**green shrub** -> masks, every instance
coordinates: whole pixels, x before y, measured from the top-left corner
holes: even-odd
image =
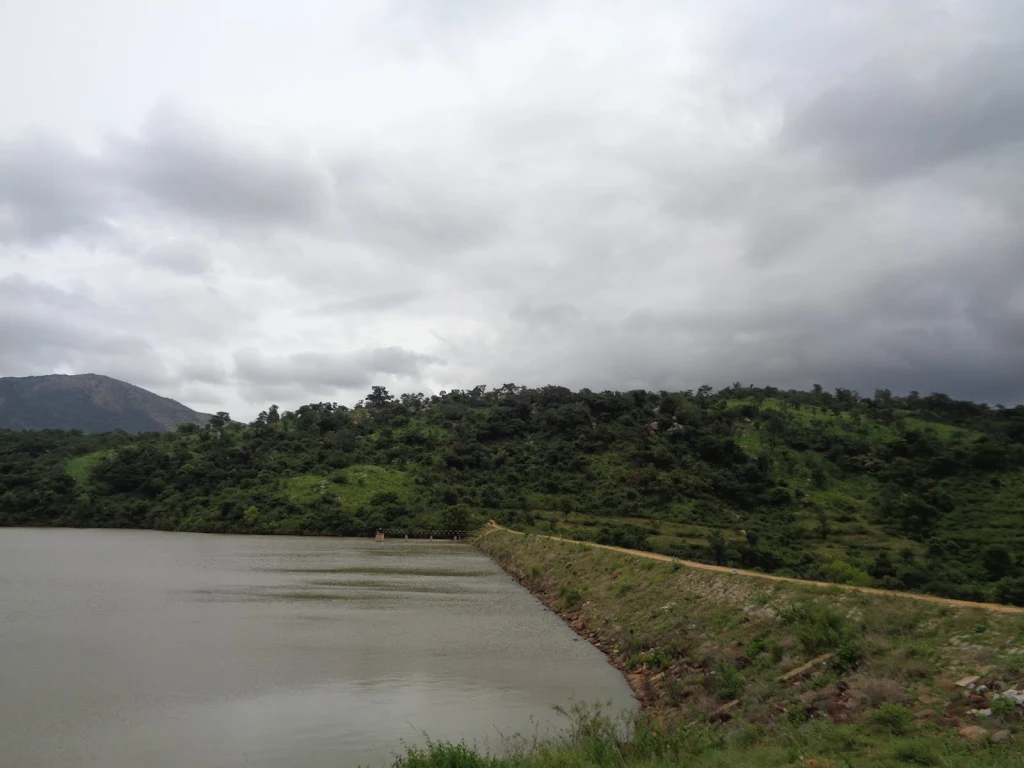
[[[942,764],[942,758],[937,751],[932,741],[916,740],[903,742],[896,745],[891,749],[890,754],[895,760],[913,765],[934,766]]]
[[[760,655],[765,649],[767,645],[767,638],[763,636],[760,636],[751,641],[744,649],[744,655],[750,659],[754,659]]]
[[[563,586],[560,590],[560,596],[563,600],[563,604],[568,608],[574,609],[579,607],[582,602],[582,592],[574,586]]]
[[[901,735],[906,733],[912,725],[913,717],[911,710],[904,706],[887,702],[870,714],[870,722],[887,730],[894,735]]]
[[[992,702],[991,708],[993,716],[1005,721],[1016,719],[1019,713],[1018,707],[1016,702],[1006,699],[997,699]]]
[[[855,640],[858,630],[848,618],[833,608],[822,602],[816,601],[804,601],[792,604],[782,615],[783,620],[793,628],[794,633],[804,652],[810,655],[816,655],[831,651],[843,654],[847,661],[854,652],[859,661],[860,651],[855,645]]]
[[[742,694],[744,689],[744,682],[740,674],[732,664],[728,662],[720,662],[715,669],[715,686],[719,693],[725,698],[730,700],[739,698]]]
[[[490,757],[481,755],[471,749],[464,743],[453,744],[428,742],[427,746],[420,748],[413,747],[408,749],[406,755],[398,758],[394,763],[394,768],[497,768],[507,763]]]
[[[660,669],[664,668],[670,665],[672,661],[672,655],[665,650],[660,648],[656,648],[642,653],[635,654],[631,656],[627,663],[630,669],[645,665],[651,668]]]
[[[847,672],[857,667],[862,657],[862,652],[861,647],[855,638],[850,637],[841,641],[836,649],[835,664],[836,668],[841,672]]]
[[[616,580],[614,588],[616,597],[623,597],[627,594],[634,588],[635,584],[630,574],[624,574]]]

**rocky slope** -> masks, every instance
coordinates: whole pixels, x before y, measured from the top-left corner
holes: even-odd
[[[119,380],[96,374],[84,374],[0,378],[0,429],[28,430],[49,429],[74,429],[95,433],[123,430],[130,433],[170,431],[185,423],[204,425],[210,416],[192,410],[180,403]]]

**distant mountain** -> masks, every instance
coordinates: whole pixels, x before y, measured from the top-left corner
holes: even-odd
[[[122,430],[129,432],[168,432],[185,422],[204,426],[210,415],[196,412],[177,402],[128,383],[97,374],[0,377],[0,429],[30,430],[45,429],[76,429],[92,433]]]

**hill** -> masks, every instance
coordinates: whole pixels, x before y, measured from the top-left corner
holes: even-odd
[[[1008,409],[955,400],[940,394],[898,397],[883,389],[866,398],[848,390],[803,392],[739,386],[690,392],[573,392],[557,385],[535,389],[506,385],[494,391],[481,387],[429,397],[409,393],[396,399],[379,386],[353,409],[331,403],[311,404],[283,414],[273,406],[247,426],[215,417],[205,429],[187,424],[166,435],[73,436],[62,433],[0,435],[0,523],[10,525],[116,526],[216,532],[369,535],[378,527],[461,526],[491,518],[518,529],[660,552],[676,557],[808,579],[926,592],[947,597],[1024,604],[1024,563],[1017,554],[1024,542],[1024,407]]]
[[[0,429],[26,430],[55,429],[100,433],[121,430],[132,433],[170,431],[185,423],[204,425],[210,416],[193,411],[180,403],[119,380],[96,374],[82,374],[0,378]]]

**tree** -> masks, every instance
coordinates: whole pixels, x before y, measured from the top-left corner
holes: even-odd
[[[231,423],[229,412],[220,411],[209,418],[208,426],[213,429],[219,431]]]
[[[460,503],[449,506],[445,509],[442,514],[443,525],[449,530],[462,531],[468,529],[471,517],[471,510],[465,503]]]
[[[988,573],[991,580],[996,581],[1012,574],[1015,569],[1013,555],[1007,547],[999,544],[988,546],[982,553],[982,562]]]
[[[725,565],[727,560],[727,551],[725,539],[720,531],[714,531],[708,538],[709,548],[712,559],[719,565]]]
[[[826,540],[831,531],[827,515],[824,509],[819,507],[816,512],[819,532],[820,537],[824,540]]]
[[[370,394],[366,396],[365,401],[368,406],[377,408],[382,407],[395,400],[384,386],[374,385]]]

